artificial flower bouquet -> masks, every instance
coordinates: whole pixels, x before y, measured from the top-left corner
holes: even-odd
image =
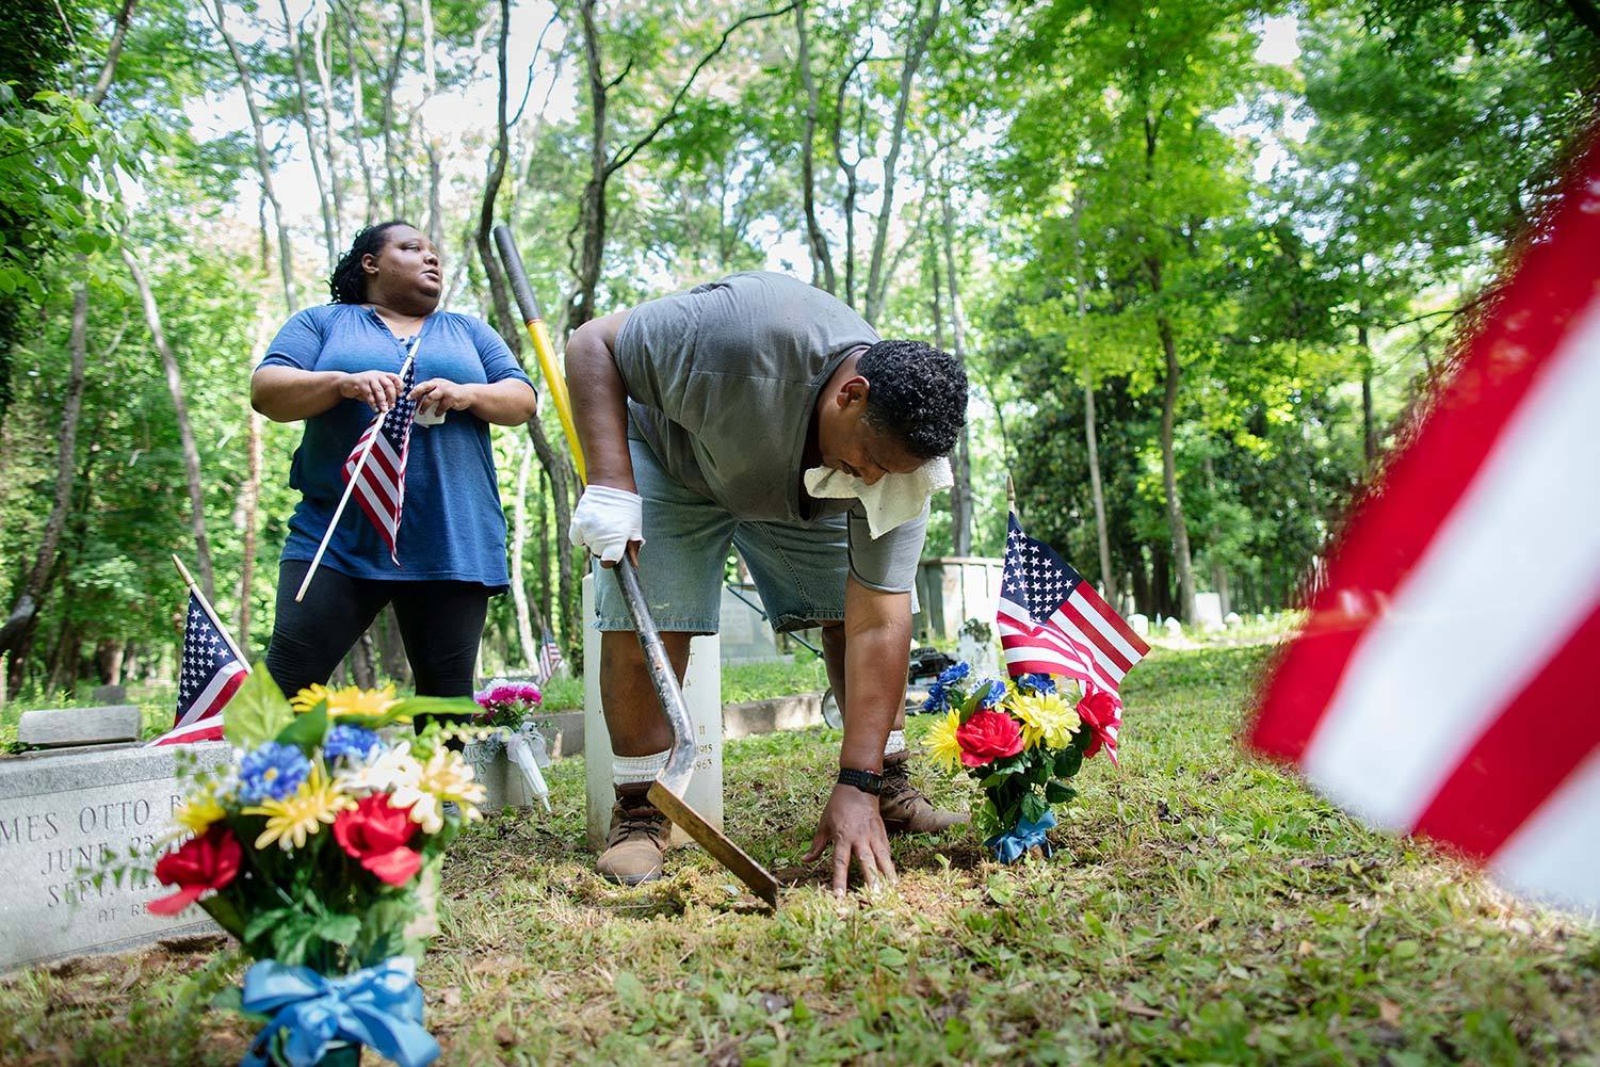
[[[549,790],[540,768],[549,766],[550,762],[544,737],[539,728],[544,724],[533,717],[543,698],[537,684],[527,681],[495,678],[473,696],[480,710],[474,717],[475,724],[490,730],[479,744],[503,747],[511,764],[519,770],[529,793],[538,797],[546,810],[550,811]]]
[[[973,678],[970,665],[962,661],[944,671],[930,688],[924,711],[945,716],[932,728],[928,744],[935,760],[953,771],[964,769],[982,785],[987,800],[976,814],[976,823],[987,836],[985,843],[1002,863],[1013,863],[1035,847],[1049,855],[1047,832],[1056,825],[1053,807],[1069,802],[1077,793],[1068,783],[1086,760],[1104,748],[1114,763],[1121,704],[1114,694],[1097,690],[1086,693],[1073,708],[1051,675],[1030,674],[1008,681]]]
[[[287,701],[263,667],[257,666],[224,711],[224,737],[236,750],[232,764],[198,775],[174,815],[179,840],[155,861],[155,878],[176,891],[147,905],[154,914],[173,915],[197,903],[254,959],[232,1004],[266,1023],[244,1064],[277,1063],[305,1067],[364,1044],[405,1067],[420,1067],[439,1056],[438,1045],[422,1026],[422,994],[414,979],[415,965],[431,927],[433,896],[444,851],[466,822],[478,819],[483,790],[469,765],[444,742],[464,731],[435,722],[414,734],[408,725],[418,713],[460,714],[474,710],[470,700],[430,698],[395,699],[392,687],[377,691],[315,686]]]

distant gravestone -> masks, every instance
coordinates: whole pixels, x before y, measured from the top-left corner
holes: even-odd
[[[1204,631],[1222,630],[1224,624],[1220,594],[1214,592],[1196,593],[1195,600],[1196,622],[1200,629]]]
[[[136,705],[121,705],[106,707],[35,710],[22,713],[18,725],[17,739],[20,744],[43,748],[110,744],[137,741],[140,735],[141,713]]]
[[[172,813],[188,789],[179,765],[199,770],[228,762],[231,749],[225,742],[184,746],[123,748],[83,754],[38,753],[0,761],[0,866],[6,873],[6,889],[0,896],[0,971],[93,952],[118,950],[160,938],[215,931],[212,920],[193,910],[175,918],[153,916],[144,909],[150,900],[171,893],[149,874],[150,860],[119,880],[104,874],[114,865],[129,865],[130,848],[148,856],[169,837]]]
[[[92,690],[91,698],[96,704],[105,705],[123,704],[127,702],[127,692],[126,687],[119,685],[103,685]]]
[[[1243,625],[1242,617],[1237,612],[1229,612],[1224,618],[1224,624],[1229,629],[1236,629]]]
[[[1150,633],[1150,620],[1145,614],[1135,613],[1128,616],[1126,620],[1133,631],[1141,637],[1148,637]]]
[[[955,652],[957,660],[971,665],[974,676],[980,678],[991,678],[999,676],[998,658],[995,650],[993,628],[979,619],[968,619],[961,626]]]
[[[1171,639],[1177,639],[1183,637],[1183,628],[1180,620],[1175,617],[1167,617],[1163,623],[1164,631],[1167,637]]]

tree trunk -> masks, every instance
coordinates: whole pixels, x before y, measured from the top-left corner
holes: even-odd
[[[815,143],[819,94],[810,65],[809,38],[805,19],[806,9],[804,0],[795,7],[798,54],[797,61],[806,98],[805,120],[802,136],[802,194],[808,246],[812,262],[812,283],[831,293],[836,291],[837,281],[828,242],[817,218],[815,184]]]
[[[235,39],[227,28],[223,0],[214,0],[214,23],[228,50],[240,79],[244,99],[252,127],[257,165],[264,196],[272,206],[277,228],[281,274],[287,305],[291,315],[298,307],[292,268],[292,248],[281,204],[277,197],[272,178],[273,168],[266,140],[264,124],[256,103],[253,79],[246,60]]]
[[[1362,406],[1364,453],[1367,470],[1371,471],[1376,465],[1378,457],[1378,443],[1373,408],[1373,367],[1367,323],[1362,321],[1357,330],[1362,372]]]
[[[524,668],[530,671],[538,661],[538,647],[530,616],[530,607],[524,575],[524,559],[528,537],[527,490],[535,456],[531,440],[525,443],[520,460],[514,500],[513,533],[511,552],[511,586]]]
[[[609,177],[606,144],[607,99],[609,88],[604,80],[598,28],[594,18],[595,0],[580,0],[579,8],[582,25],[585,73],[590,99],[591,136],[589,159],[589,175],[580,198],[579,211],[580,246],[576,287],[569,302],[566,327],[568,333],[595,317],[594,309],[606,238],[606,185]]]
[[[102,70],[88,98],[90,103],[97,107],[103,103],[113,81],[117,64],[124,46],[131,19],[137,0],[125,0],[116,19],[114,31],[108,45],[106,57],[102,65]]]
[[[971,471],[971,436],[969,419],[963,426],[952,457],[953,484],[951,494],[952,541],[954,554],[958,556],[970,555],[972,548],[972,531],[974,516],[974,500]],[[964,315],[954,249],[955,213],[949,195],[948,172],[941,184],[942,201],[943,265],[947,278],[952,330],[953,354],[964,369],[966,365]]]
[[[187,410],[178,363],[164,333],[158,307],[145,274],[131,251],[124,245],[122,254],[140,294],[146,320],[161,358],[169,393],[173,401],[182,447],[192,513],[192,529],[196,544],[197,562],[202,589],[210,602],[215,603],[215,591],[210,550],[206,532],[204,499],[198,451]]]
[[[1193,625],[1195,617],[1195,588],[1189,538],[1177,481],[1174,441],[1175,418],[1181,375],[1172,326],[1163,314],[1156,319],[1164,357],[1165,375],[1161,424],[1161,440],[1163,479],[1172,544],[1172,550],[1178,578],[1178,612],[1185,626]]]
[[[345,32],[346,56],[349,67],[349,88],[351,100],[351,139],[356,149],[358,164],[362,176],[365,199],[363,219],[368,223],[375,221],[377,198],[372,167],[365,145],[364,84],[359,58],[358,35],[358,9],[354,4],[346,7]]]
[[[242,531],[237,644],[246,656],[250,655],[253,598],[252,591],[258,547],[257,530],[263,455],[263,421],[259,413],[251,411],[248,418],[247,443],[247,478],[240,492],[240,507],[242,515]]]
[[[895,115],[888,152],[885,157],[881,201],[872,245],[864,317],[869,324],[876,325],[886,301],[890,271],[884,270],[888,233],[892,217],[899,156],[903,145],[906,120],[916,75],[940,18],[942,0],[935,0],[928,16],[919,27],[914,26],[921,7],[920,0],[914,5],[908,24],[910,37],[901,69]]]
[[[1085,435],[1092,499],[1095,516],[1098,551],[1105,599],[1116,610],[1118,605],[1115,572],[1112,566],[1102,476],[1099,459],[1093,375],[1084,371]],[[1080,227],[1083,199],[1080,191],[1074,198],[1072,217],[1072,230],[1074,246],[1076,316],[1081,323],[1087,316],[1087,281]]]
[[[343,228],[346,216],[341,138],[335,134],[334,95],[332,73],[333,38],[329,31],[330,12],[322,5],[314,5],[310,16],[313,20],[312,49],[320,92],[320,101],[322,114],[323,152],[328,162],[329,189],[333,204],[334,230],[331,248],[333,256],[337,257],[344,247]]]
[[[80,282],[74,289],[72,319],[70,331],[70,369],[58,434],[57,471],[52,505],[34,561],[0,630],[0,653],[19,650],[23,635],[30,630],[42,602],[48,574],[66,525],[74,479],[76,441],[86,377],[88,302],[87,282]],[[79,255],[78,262],[80,272],[87,273],[87,259]],[[21,659],[14,654],[12,662],[17,666]]]
[[[294,106],[306,139],[307,153],[313,175],[323,227],[328,266],[330,274],[336,264],[340,250],[337,224],[323,164],[319,142],[311,112],[303,43],[298,24],[290,13],[287,0],[279,0],[279,7],[284,19],[294,78]]]

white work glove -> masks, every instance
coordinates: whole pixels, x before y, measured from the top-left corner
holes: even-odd
[[[630,541],[643,544],[642,527],[642,498],[636,493],[601,485],[591,485],[585,489],[573,513],[569,528],[569,541],[575,547],[586,548],[605,562],[614,563],[620,561]]]

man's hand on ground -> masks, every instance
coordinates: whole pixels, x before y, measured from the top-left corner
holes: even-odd
[[[841,896],[846,892],[849,869],[852,858],[857,862],[867,889],[877,886],[880,877],[892,884],[896,878],[888,840],[878,809],[878,798],[848,785],[836,785],[823,812],[810,850],[804,858],[804,862],[814,862],[831,846],[833,850],[833,871],[832,886],[835,894]]]

